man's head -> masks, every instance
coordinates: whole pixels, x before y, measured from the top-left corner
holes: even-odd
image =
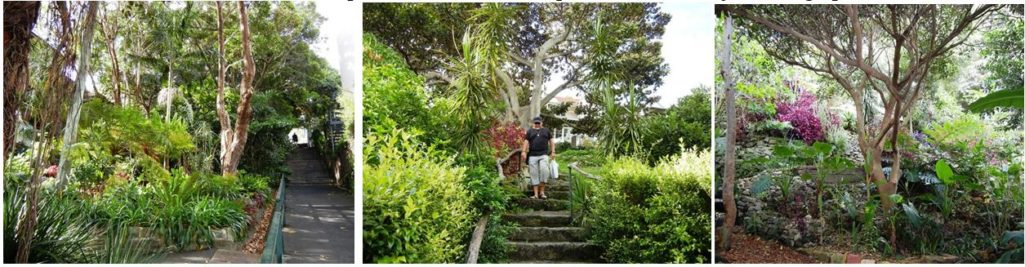
[[[540,116],[533,118],[533,127],[536,128],[541,128],[543,124]]]

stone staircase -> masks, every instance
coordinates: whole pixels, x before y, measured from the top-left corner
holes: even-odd
[[[336,186],[336,181],[324,159],[319,155],[316,149],[307,147],[298,147],[290,155],[286,163],[291,171],[285,194],[285,224],[283,229],[284,255],[284,263],[354,263],[354,197]]]
[[[512,263],[557,263],[580,262],[600,262],[600,252],[597,246],[586,242],[586,230],[581,227],[573,226],[569,210],[570,203],[568,181],[562,177],[545,188],[549,199],[530,199],[532,191],[514,199],[511,204],[514,211],[503,216],[503,220],[514,222],[518,225],[508,237],[510,249],[507,253],[508,260]]]
[[[290,154],[287,164],[292,173],[288,182],[289,186],[298,185],[335,185],[335,179],[328,170],[330,169],[324,160],[318,154],[315,148],[307,147],[299,147]]]

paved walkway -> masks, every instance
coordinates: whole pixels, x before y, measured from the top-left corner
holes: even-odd
[[[288,165],[292,173],[286,188],[286,197],[284,239],[285,263],[354,263],[354,196],[344,192],[336,186],[327,166],[313,148],[299,148],[289,156]]]

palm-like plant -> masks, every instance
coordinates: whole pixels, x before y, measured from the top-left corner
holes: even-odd
[[[639,96],[630,82],[622,83],[622,77],[614,70],[618,62],[616,54],[621,42],[611,37],[610,30],[602,22],[602,15],[600,14],[591,26],[594,36],[590,43],[593,53],[588,60],[590,71],[590,85],[600,93],[601,116],[599,120],[600,128],[599,133],[602,150],[608,155],[638,154],[644,151],[640,142],[644,134],[644,127],[640,127],[643,119]],[[617,84],[625,84],[627,93],[624,105],[620,105],[615,88]]]
[[[495,74],[507,61],[507,52],[508,26],[513,18],[514,11],[497,3],[489,3],[476,10],[470,21],[477,22],[472,26],[468,27],[461,41],[462,57],[454,60],[449,69],[454,77],[450,84],[457,106],[453,115],[459,117],[461,127],[455,135],[456,143],[469,151],[479,152],[487,147],[484,132],[490,125],[490,121],[499,113],[501,103],[499,81]]]

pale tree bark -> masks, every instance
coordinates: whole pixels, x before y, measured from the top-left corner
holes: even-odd
[[[17,111],[23,104],[23,96],[28,89],[29,75],[29,54],[31,47],[30,41],[33,35],[31,31],[38,17],[40,6],[40,2],[10,2],[4,1],[4,39],[3,43],[4,57],[3,63],[4,69],[4,79],[3,150],[4,163],[15,140],[15,132],[18,120]]]
[[[719,248],[727,252],[730,248],[730,236],[735,225],[736,217],[736,205],[734,197],[734,183],[736,172],[735,168],[736,164],[736,137],[737,129],[735,104],[736,98],[735,82],[731,70],[731,41],[733,30],[733,24],[732,17],[727,15],[725,19],[723,41],[719,56],[720,65],[720,75],[723,77],[726,103],[726,141],[724,159],[722,194],[726,216],[724,224],[721,230]]]
[[[224,26],[222,1],[216,1],[218,20],[218,68],[217,85],[216,108],[217,117],[220,124],[220,153],[219,158],[223,159],[225,154],[228,150],[228,146],[231,142],[232,132],[230,117],[227,112],[226,108],[224,87],[225,71],[225,52],[223,30]]]
[[[67,119],[65,124],[62,149],[58,167],[57,184],[56,188],[59,190],[68,182],[68,177],[70,170],[70,165],[68,159],[72,145],[77,141],[77,133],[83,99],[87,80],[89,76],[90,72],[89,60],[91,59],[91,46],[92,42],[97,10],[98,2],[89,2],[87,8],[87,13],[80,46],[79,59],[77,70],[76,89],[72,97],[71,107],[68,112]]]
[[[237,169],[247,138],[247,133],[252,114],[251,103],[254,89],[252,85],[255,74],[255,67],[252,56],[249,26],[245,3],[241,1],[238,2],[239,7],[240,25],[242,36],[243,74],[240,86],[240,98],[237,110],[237,116],[236,123],[232,132],[231,142],[228,144],[227,151],[222,152],[221,163],[222,175],[231,176],[237,175]]]
[[[544,96],[544,62],[549,56],[553,49],[568,38],[570,31],[567,24],[567,29],[548,40],[541,46],[530,61],[533,74],[532,87],[530,91],[530,112],[527,119],[540,116],[542,107],[546,103],[542,103]],[[524,123],[523,127],[528,126]]]

